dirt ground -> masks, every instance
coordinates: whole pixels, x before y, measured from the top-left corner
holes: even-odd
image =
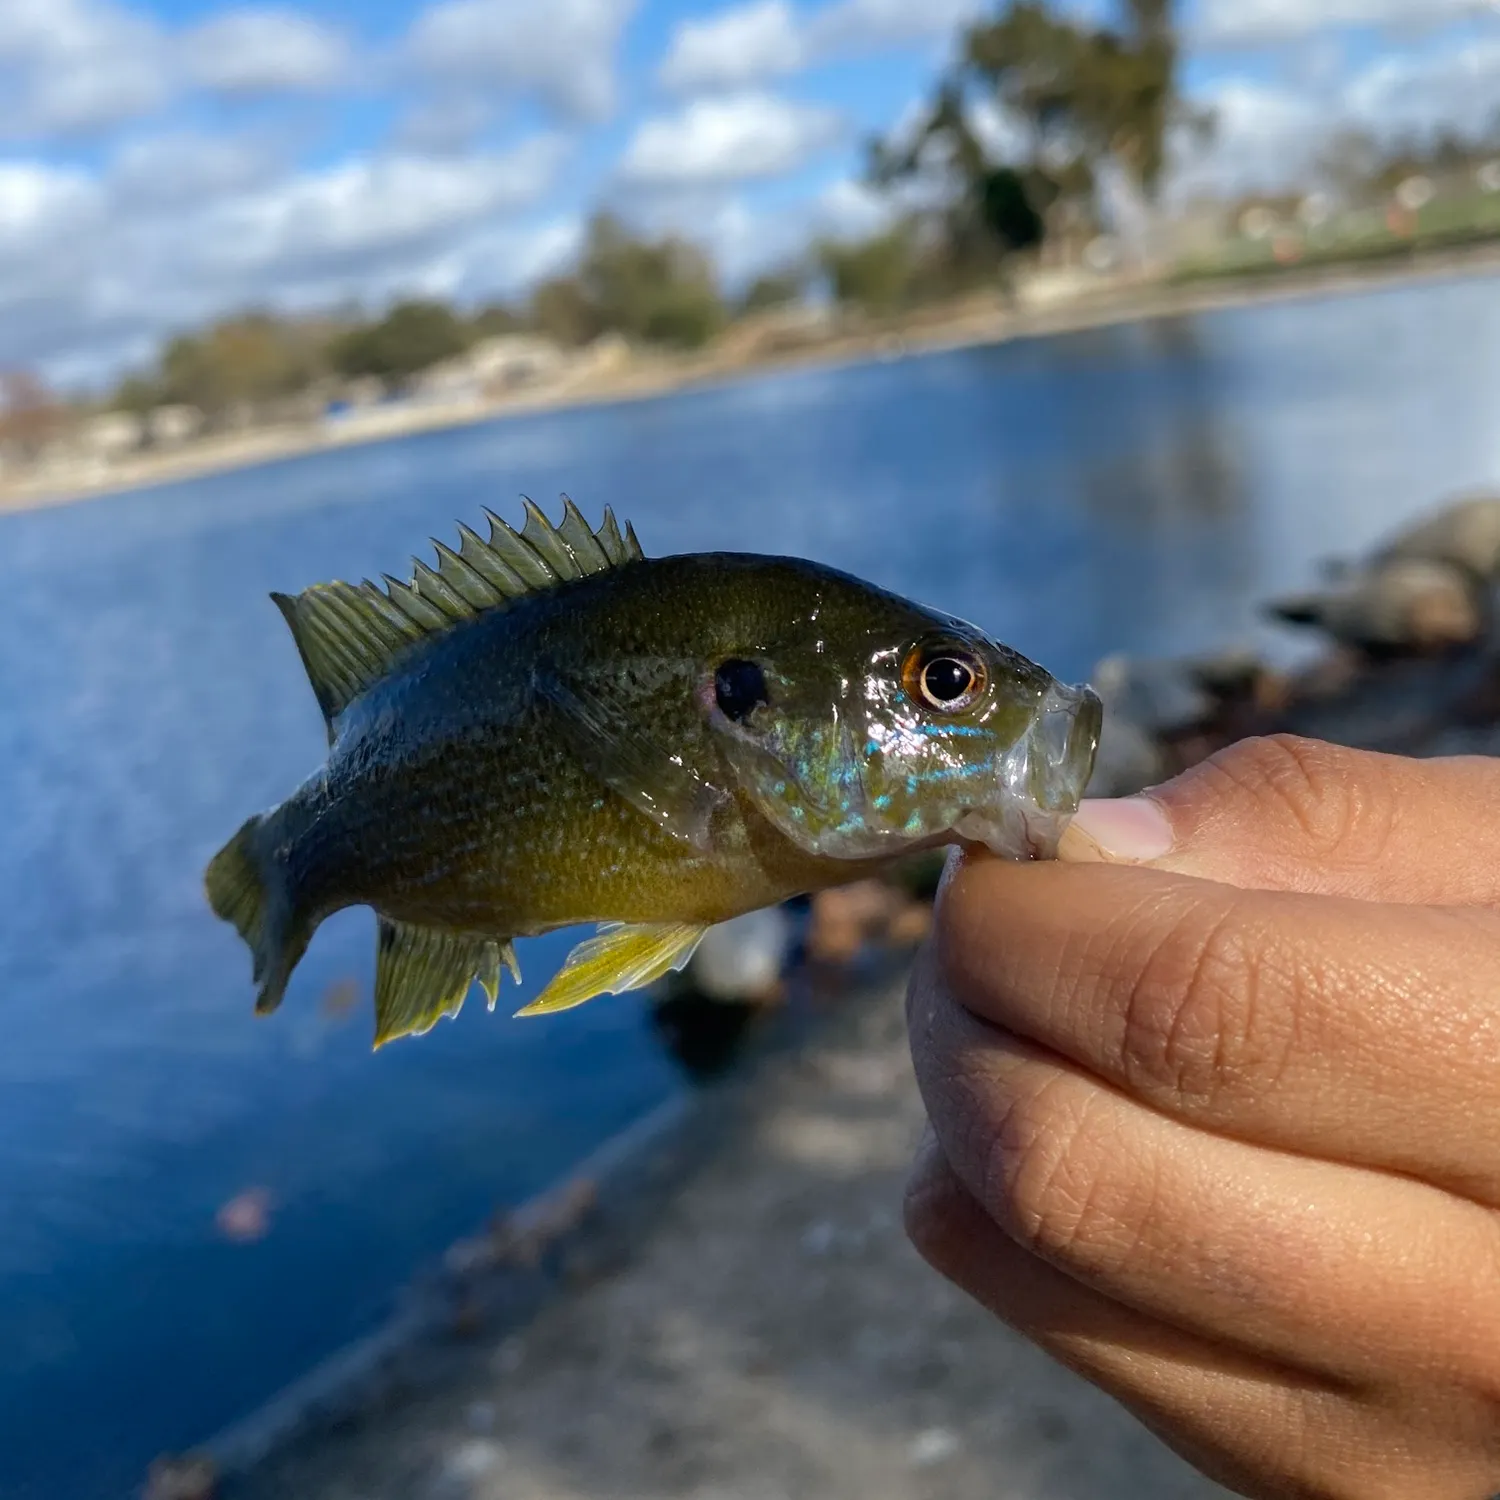
[[[1193,1474],[1121,1410],[1005,1329],[922,1264],[899,1224],[903,1183],[923,1118],[906,1048],[899,984],[885,986],[796,1055],[770,1062],[757,1080],[753,1108],[726,1148],[684,1188],[626,1268],[558,1300],[520,1335],[476,1345],[445,1386],[393,1402],[264,1466],[233,1493],[248,1500],[704,1500],[1206,1500],[1227,1493]]]

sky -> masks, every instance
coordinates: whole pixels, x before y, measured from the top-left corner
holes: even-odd
[[[294,5],[194,0],[0,0],[0,367],[33,366],[63,386],[91,385],[148,360],[163,337],[239,308],[379,307],[400,294],[434,294],[470,303],[512,296],[568,262],[590,208],[611,205],[649,229],[678,229],[709,247],[732,283],[776,263],[816,233],[856,235],[877,228],[887,207],[859,181],[864,140],[909,123],[981,0],[310,0]],[[1348,122],[1380,132],[1482,129],[1500,109],[1500,0],[1185,0],[1186,85],[1219,119],[1215,143],[1178,159],[1171,190],[1276,188],[1296,177],[1331,130]],[[1103,16],[1112,0],[1066,0],[1071,9]]]

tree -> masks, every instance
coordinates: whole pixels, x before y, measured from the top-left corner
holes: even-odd
[[[435,301],[410,300],[395,304],[381,321],[353,329],[335,341],[330,354],[335,370],[348,378],[375,377],[399,388],[408,384],[415,375],[436,364],[460,354],[470,345],[470,335],[451,308]]]
[[[469,336],[475,341],[523,332],[526,327],[526,318],[513,308],[501,303],[492,303],[482,308],[468,321]]]
[[[601,213],[592,218],[575,273],[544,282],[532,296],[531,317],[537,327],[563,343],[582,344],[609,330],[640,341],[689,348],[703,344],[722,328],[727,316],[712,264],[702,251],[675,235],[653,240],[637,237],[616,216]]]
[[[550,278],[537,286],[532,295],[529,312],[530,322],[539,332],[567,347],[579,347],[592,341],[605,330],[599,310],[592,303],[578,278],[571,275]]]
[[[1069,219],[1091,222],[1097,215],[1098,172],[1111,161],[1149,198],[1157,191],[1164,166],[1169,129],[1179,119],[1206,131],[1208,118],[1186,107],[1177,89],[1178,45],[1172,23],[1172,0],[1125,0],[1120,27],[1095,26],[1054,14],[1042,0],[1012,0],[995,18],[972,25],[963,32],[957,65],[942,79],[920,126],[903,144],[877,143],[872,153],[872,176],[889,187],[925,174],[940,183],[938,216],[959,263],[987,257],[992,265],[1010,254],[1037,246]],[[1005,159],[998,161],[973,124],[979,107],[1007,125],[1015,140]]]
[[[110,404],[115,409],[142,418],[162,403],[161,387],[157,379],[146,374],[137,373],[128,375],[121,380],[112,397]]]
[[[262,407],[303,391],[326,367],[323,350],[326,336],[317,326],[279,318],[257,311],[224,320],[200,334],[179,336],[169,343],[162,355],[156,380],[139,379],[116,395],[116,404],[134,409],[150,395],[149,404],[183,404],[199,408],[212,422],[238,407]]]
[[[917,251],[914,227],[904,221],[886,231],[860,242],[822,241],[816,248],[817,259],[837,300],[879,317],[898,311],[912,300],[917,277]]]
[[[654,241],[635,237],[617,217],[604,212],[592,218],[578,273],[583,290],[597,310],[604,326],[641,340],[690,347],[704,343],[724,325],[725,313],[712,266],[704,252],[672,234]]]
[[[755,278],[739,300],[738,311],[741,315],[752,314],[786,306],[801,300],[806,290],[808,276],[804,267],[795,266],[764,273]]]
[[[0,370],[0,451],[11,450],[25,460],[33,460],[62,433],[68,422],[68,411],[36,374],[26,370]]]

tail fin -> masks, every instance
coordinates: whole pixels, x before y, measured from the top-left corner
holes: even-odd
[[[265,817],[256,816],[249,819],[209,864],[205,879],[207,898],[216,915],[234,925],[252,952],[254,980],[260,987],[255,1010],[265,1015],[279,1007],[292,971],[307,949],[314,925],[297,914],[285,871],[267,854],[264,837]]]

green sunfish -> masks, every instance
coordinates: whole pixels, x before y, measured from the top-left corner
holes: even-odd
[[[209,865],[205,887],[214,912],[235,926],[252,952],[260,1013],[274,1010],[320,922],[343,908],[367,904],[377,912],[376,1045],[423,1031],[458,1011],[476,978],[494,1008],[503,964],[520,980],[512,939],[583,923],[601,924],[524,1015],[554,1011],[646,985],[684,964],[708,926],[789,898],[871,875],[917,849],[966,842],[1015,859],[1049,858],[1091,775],[1101,723],[1100,701],[1088,688],[1071,688],[971,626],[809,561],[732,553],[645,558],[631,527],[622,534],[608,509],[597,532],[568,500],[556,527],[531,502],[520,534],[492,515],[489,540],[462,526],[459,552],[437,543],[437,570],[417,561],[412,584],[332,583],[274,599],[290,626],[328,726],[328,761],[279,807],[250,819]]]

